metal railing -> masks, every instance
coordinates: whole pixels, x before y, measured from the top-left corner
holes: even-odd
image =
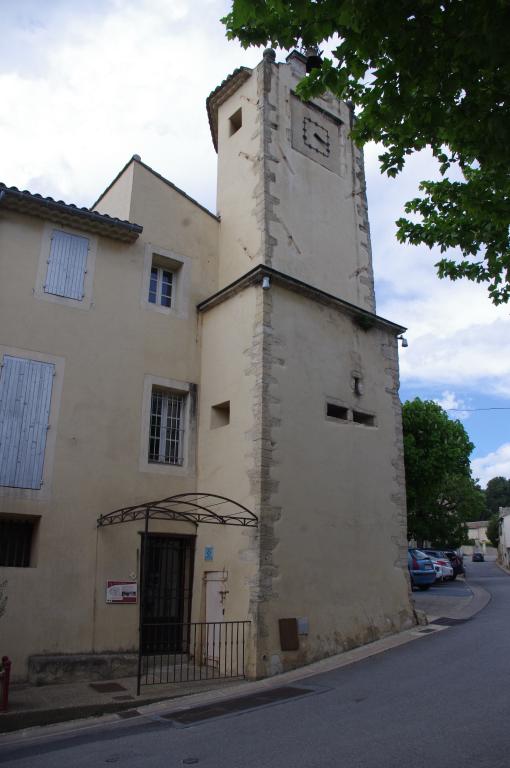
[[[11,662],[7,656],[3,656],[0,665],[0,711],[6,712],[8,708],[9,690],[10,680]]]
[[[223,678],[245,678],[245,665],[250,621],[226,621],[222,622],[156,623],[144,622],[142,626],[143,644],[140,649],[138,663],[138,696],[142,685],[190,682]]]

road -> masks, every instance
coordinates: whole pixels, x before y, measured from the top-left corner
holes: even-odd
[[[84,733],[48,737],[26,744],[0,746],[0,764],[22,768],[75,768],[114,765],[124,768],[172,768],[191,764],[203,768],[398,768],[446,768],[467,762],[481,768],[510,768],[510,578],[492,563],[469,563],[468,581],[489,591],[493,598],[485,609],[467,622],[426,634],[419,639],[358,663],[291,684],[298,696],[237,712],[191,724],[156,718],[139,718],[93,728]]]

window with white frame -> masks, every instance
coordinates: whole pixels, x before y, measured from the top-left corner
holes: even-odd
[[[148,456],[149,462],[154,463],[182,466],[184,462],[185,416],[186,394],[154,386],[152,389],[151,400]]]
[[[84,286],[89,248],[89,240],[85,237],[57,230],[53,230],[51,237],[50,253],[47,262],[47,270],[43,289],[44,293],[72,299],[82,301],[85,295]]]
[[[55,369],[53,364],[8,355],[4,355],[0,375],[0,485],[17,488],[38,489],[42,487],[42,482],[47,431],[49,427],[49,418],[53,380]]]
[[[151,270],[148,297],[149,303],[169,308],[172,306],[174,298],[174,272],[171,270],[153,263]]]

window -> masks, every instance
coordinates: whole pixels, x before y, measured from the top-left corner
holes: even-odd
[[[240,107],[229,119],[229,135],[231,136],[235,133],[241,128],[242,124],[242,110]]]
[[[44,293],[82,301],[85,295],[84,285],[89,247],[89,242],[88,238],[53,229],[51,236],[50,254],[47,263],[47,268],[45,282],[43,287]]]
[[[0,376],[0,485],[18,488],[40,489],[42,485],[42,481],[47,430],[48,430],[52,388],[55,366],[51,363],[40,362],[28,359],[4,355]]]
[[[211,428],[214,428],[228,425],[230,421],[230,400],[222,403],[212,406],[211,411]]]
[[[192,262],[190,258],[162,248],[147,242],[145,249],[143,271],[143,278],[141,284],[141,306],[151,311],[180,318],[187,318],[189,313],[191,288],[191,268]]]
[[[152,390],[151,402],[148,457],[149,462],[182,466],[184,461],[185,394],[167,390],[154,386]]]
[[[12,567],[25,568],[30,566],[30,560],[34,527],[34,521],[25,519],[19,520],[11,518],[0,516],[0,566],[5,567]]]
[[[148,299],[150,303],[159,305],[165,307],[172,307],[173,292],[174,272],[159,266],[153,265],[151,268]]]
[[[353,422],[367,426],[371,426],[371,427],[375,426],[375,417],[371,414],[361,412],[353,410]]]
[[[327,402],[326,413],[327,417],[343,420],[348,420],[348,409],[342,406],[333,403]]]

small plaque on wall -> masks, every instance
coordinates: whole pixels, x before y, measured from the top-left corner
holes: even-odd
[[[137,603],[137,581],[126,581],[108,580],[106,587],[106,602],[112,604],[132,604]]]
[[[205,548],[204,546],[204,560],[209,562],[214,560],[214,547],[210,546],[206,546]]]

